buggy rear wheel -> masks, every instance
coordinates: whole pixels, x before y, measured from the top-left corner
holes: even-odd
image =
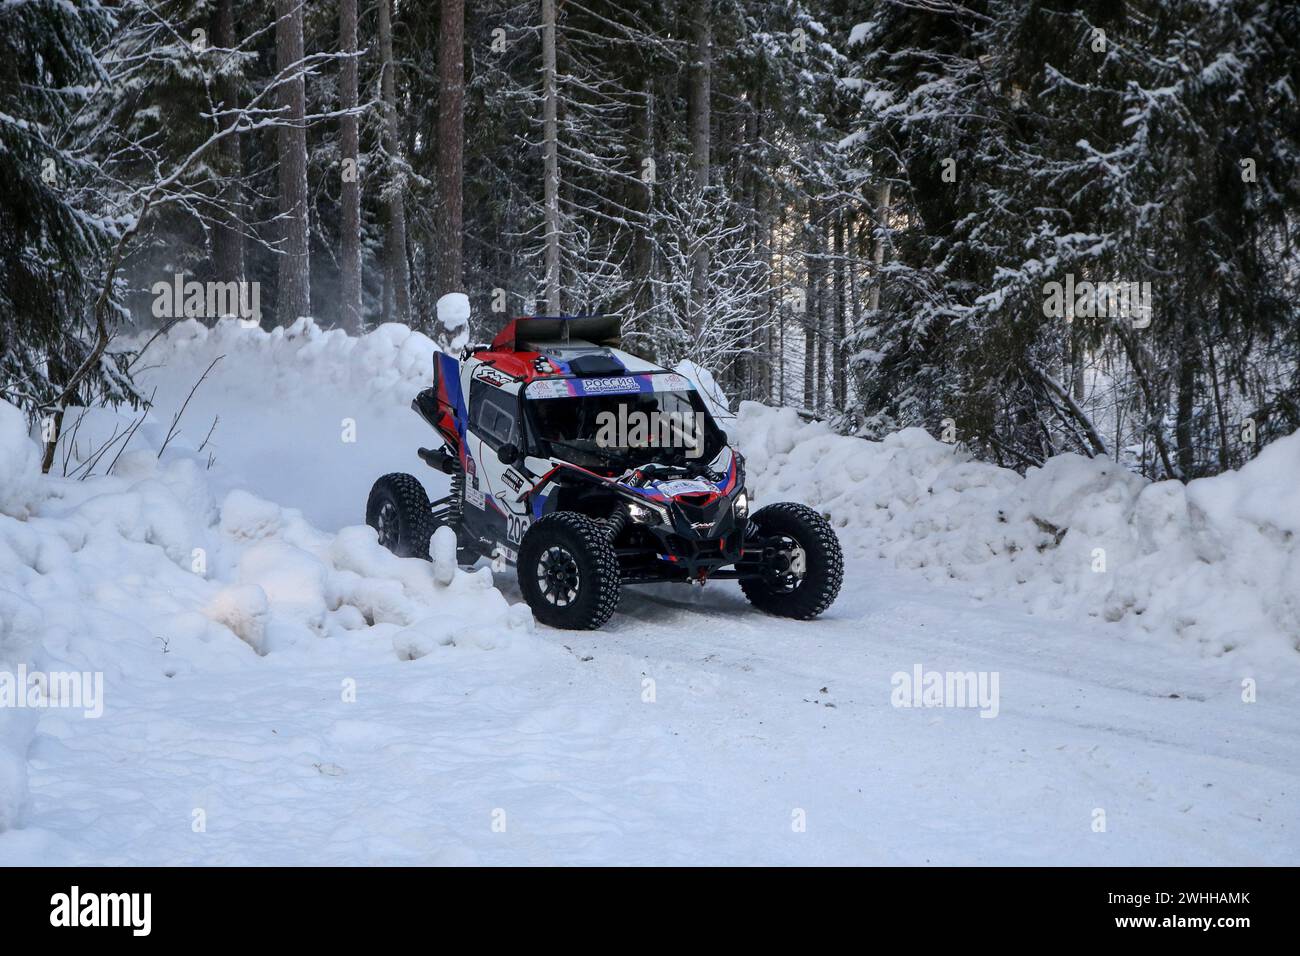
[[[380,544],[400,557],[413,557],[429,559],[430,537],[435,529],[428,496],[420,482],[412,475],[404,473],[392,473],[379,478],[373,485],[367,502],[366,523],[377,531]]]

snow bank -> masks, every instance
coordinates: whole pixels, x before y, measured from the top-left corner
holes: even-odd
[[[143,426],[110,475],[81,480],[39,475],[39,456],[21,413],[0,402],[0,681],[17,679],[20,669],[103,674],[105,711],[112,713],[115,694],[124,687],[258,665],[257,656],[366,653],[397,666],[441,648],[500,650],[531,640],[532,618],[525,605],[512,607],[493,585],[491,571],[469,572],[391,555],[368,526],[348,526],[333,534],[316,529],[297,509],[283,507],[242,488],[225,489],[234,479],[178,439],[159,457],[164,428]],[[269,376],[286,349],[325,383],[347,381],[358,351],[370,351],[388,362],[409,362],[410,375],[423,377],[428,341],[396,326],[352,343],[301,326],[304,340],[291,344],[285,334],[262,334],[260,347],[232,335],[222,346],[247,355],[247,374]],[[26,757],[41,711],[0,705],[0,831],[18,822],[27,793]],[[177,355],[207,336],[191,326],[160,351]],[[229,327],[209,334],[226,337]]]
[[[189,400],[164,460],[174,453],[199,454],[205,470],[212,458],[209,486],[217,495],[238,487],[261,499],[294,505],[313,526],[332,531],[363,522],[366,499],[375,477],[390,471],[412,471],[429,481],[429,491],[435,497],[444,481],[414,457],[416,449],[433,441],[432,429],[410,409],[412,398],[431,382],[435,341],[400,324],[385,324],[364,335],[352,338],[339,330],[324,331],[307,318],[270,332],[226,319],[209,328],[194,320],[184,321],[150,344],[139,360],[136,379],[144,395],[157,394],[151,418],[131,440],[127,455],[141,443],[155,447],[163,440],[173,415]],[[72,463],[83,461],[131,419],[127,411],[94,410],[77,428]],[[95,470],[102,475],[111,454]]]
[[[16,407],[0,400],[0,682],[8,676],[36,668],[43,620],[39,608],[9,584],[10,569],[20,562],[15,549],[7,546],[9,525],[18,526],[39,501],[40,461],[37,445],[28,437],[25,417]],[[13,706],[13,699],[0,704],[0,832],[15,826],[27,796],[26,753],[35,728],[35,712]],[[41,543],[32,536],[13,534],[17,546],[28,560],[40,560]],[[13,694],[17,689],[10,676],[10,686],[0,692]]]
[[[16,824],[27,797],[26,753],[35,729],[36,711],[17,708],[10,699],[0,708],[0,833]],[[16,681],[16,675],[35,669],[42,623],[40,609],[20,595],[0,586],[0,680]],[[16,685],[12,682],[6,693],[16,692]]]
[[[26,420],[22,412],[8,402],[0,401],[0,513],[20,518],[25,516],[39,496],[40,449],[27,433]]]
[[[351,337],[341,330],[323,330],[309,318],[301,318],[288,327],[267,330],[245,327],[236,319],[223,319],[210,328],[194,319],[180,323],[150,345],[141,364],[165,369],[174,374],[184,369],[199,372],[217,355],[223,355],[223,372],[231,367],[250,370],[254,375],[263,389],[285,400],[303,396],[303,383],[310,383],[312,397],[338,390],[358,398],[411,400],[410,387],[428,385],[437,344],[427,336],[398,323],[386,323],[359,337]]]
[[[1036,613],[1059,620],[1083,615],[1122,625],[1132,632],[1171,639],[1209,656],[1240,652],[1249,659],[1293,658],[1300,645],[1300,481],[1300,434],[1275,442],[1241,470],[1189,483],[1145,481],[1111,462],[1070,455],[1056,457],[1025,475],[977,461],[919,429],[906,429],[877,442],[837,435],[822,423],[803,423],[793,411],[742,402],[734,433],[747,459],[756,504],[785,499],[803,500],[829,515],[847,549],[875,555],[938,580],[959,580],[979,598],[1014,596]]]

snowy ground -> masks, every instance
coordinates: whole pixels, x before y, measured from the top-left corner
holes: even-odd
[[[408,356],[409,367],[385,381],[335,339],[294,351],[281,381],[271,374],[266,343],[241,353],[232,342],[186,412],[184,440],[162,458],[125,456],[118,477],[59,484],[22,519],[0,517],[0,658],[105,672],[105,715],[47,709],[32,729],[0,711],[0,740],[27,740],[26,800],[16,826],[0,834],[0,864],[469,863],[1286,864],[1300,856],[1300,695],[1280,638],[1260,639],[1251,657],[1181,646],[1086,615],[1045,614],[1014,594],[990,594],[967,572],[937,577],[907,567],[868,526],[843,528],[850,555],[842,598],[819,622],[786,622],[752,612],[734,585],[634,588],[604,631],[577,634],[529,626],[510,575],[460,574],[448,589],[434,583],[428,564],[386,559],[356,526],[372,478],[397,467],[437,484],[413,454],[427,429],[406,406],[424,345],[393,332],[376,359]],[[893,674],[924,670],[998,673],[998,711],[892,707]],[[154,372],[162,427],[213,354],[208,340]],[[219,412],[216,466],[191,452]],[[210,556],[204,576],[189,570],[189,545],[201,540]],[[761,501],[782,472],[755,462]],[[1257,702],[1243,703],[1241,681],[1257,680]],[[356,422],[357,442],[340,440],[342,419]]]
[[[446,648],[413,662],[399,662],[382,648],[339,641],[327,659],[308,664],[272,654],[225,673],[172,680],[142,673],[98,721],[47,715],[31,755],[32,806],[25,828],[0,836],[0,855],[9,862],[127,863],[1015,863],[1206,864],[1295,863],[1299,755],[1295,699],[1245,705],[1191,660],[1172,668],[1159,654],[1097,640],[1087,629],[1055,631],[1047,643],[1040,627],[1012,609],[978,608],[876,566],[856,563],[854,588],[821,625],[796,627],[759,616],[728,586],[693,596],[642,588],[608,629],[596,635],[539,631],[536,640],[502,653]],[[893,709],[889,704],[890,675],[918,661],[937,669],[993,668],[1001,672],[1001,712],[989,721],[973,712]],[[338,687],[346,676],[358,681],[357,703],[342,704]],[[191,833],[193,808],[206,809],[207,833]],[[641,702],[644,676],[655,679],[655,704]],[[1092,832],[1092,812],[1106,810],[1107,833]],[[806,832],[791,828],[796,809],[806,810]],[[504,810],[505,832],[493,832],[494,813]]]

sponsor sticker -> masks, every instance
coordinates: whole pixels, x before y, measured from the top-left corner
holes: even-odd
[[[544,379],[531,382],[526,389],[526,397],[534,399],[564,398],[579,395],[631,394],[640,392],[671,391],[694,391],[694,385],[689,379],[676,373],[652,373],[644,374],[575,379]]]
[[[616,376],[614,377],[586,379],[578,380],[579,386],[584,393],[589,395],[602,394],[617,394],[641,391],[641,386],[636,376]]]
[[[716,490],[711,484],[695,479],[679,479],[656,484],[657,489],[670,498],[685,494],[691,494],[710,493]]]
[[[527,386],[526,392],[527,398],[540,399],[548,399],[568,397],[573,394],[566,380],[549,379],[534,381]]]
[[[474,371],[474,378],[484,382],[498,387],[502,387],[516,381],[513,377],[500,370],[488,365],[481,365]]]

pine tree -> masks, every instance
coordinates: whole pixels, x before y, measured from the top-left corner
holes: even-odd
[[[1295,164],[1296,132],[1291,55],[1297,47],[1297,18],[1278,4],[1231,3],[1209,7],[1188,3],[1089,4],[1067,7],[999,2],[945,10],[877,4],[854,34],[863,123],[852,141],[862,164],[897,178],[886,236],[893,258],[881,264],[872,293],[881,308],[851,341],[868,431],[951,420],[971,447],[1007,464],[1031,465],[1061,451],[1114,456],[1151,476],[1189,478],[1239,462],[1252,451],[1231,439],[1228,424],[1248,415],[1286,428],[1296,379],[1290,362],[1296,314],[1287,263],[1294,252],[1287,225],[1295,186],[1276,173]],[[1047,289],[1067,279],[1080,284],[1150,282],[1155,302],[1141,323],[1083,295],[1060,315],[1048,315]],[[1262,189],[1246,181],[1244,158],[1267,170]]]
[[[86,94],[107,75],[95,51],[106,42],[113,22],[104,7],[63,4],[7,4],[0,7],[0,176],[7,185],[0,197],[0,345],[0,398],[23,408],[34,421],[48,418],[57,428],[67,406],[103,400],[133,400],[137,397],[126,374],[125,357],[104,354],[109,329],[98,324],[119,314],[95,310],[100,256],[121,228],[96,199],[103,182],[91,156],[67,135],[73,115],[84,106]]]

